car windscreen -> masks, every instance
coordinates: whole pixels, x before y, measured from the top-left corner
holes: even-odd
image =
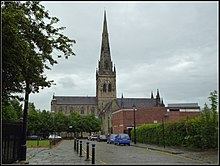
[[[130,137],[127,135],[122,134],[121,136],[120,134],[120,138],[124,139],[124,138],[128,139]]]

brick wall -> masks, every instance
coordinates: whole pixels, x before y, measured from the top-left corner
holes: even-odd
[[[185,112],[173,111],[167,112],[167,108],[165,107],[151,107],[149,108],[137,109],[135,116],[136,125],[137,127],[143,124],[162,123],[162,117],[163,119],[165,114],[169,114],[168,115],[164,120],[166,122],[172,122],[180,120],[188,117],[197,116],[201,113],[199,112]],[[112,125],[113,133],[124,133],[124,130],[127,130],[127,127],[133,127],[134,121],[134,114],[133,109],[122,109],[117,111],[112,114]]]

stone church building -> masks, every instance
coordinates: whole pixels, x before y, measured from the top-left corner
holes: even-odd
[[[101,133],[107,134],[112,132],[112,113],[123,108],[128,108],[132,109],[132,106],[135,105],[137,109],[140,108],[147,108],[151,107],[159,108],[163,107],[165,110],[165,106],[162,99],[160,97],[159,90],[157,90],[156,97],[153,96],[153,91],[150,98],[124,98],[122,93],[121,98],[117,98],[116,93],[116,68],[111,59],[111,55],[107,24],[106,12],[104,12],[104,16],[103,27],[101,48],[100,57],[98,64],[98,68],[96,71],[96,96],[92,97],[66,96],[55,96],[54,94],[51,103],[51,111],[58,112],[62,112],[67,115],[73,112],[79,113],[80,115],[95,114],[97,118],[99,118],[102,120],[103,124]]]

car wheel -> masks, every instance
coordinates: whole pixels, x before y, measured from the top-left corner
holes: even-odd
[[[130,146],[130,144],[127,145]]]

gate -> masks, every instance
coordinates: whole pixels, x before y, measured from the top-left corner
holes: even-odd
[[[5,165],[6,164],[12,163],[18,160],[20,160],[20,154],[21,142],[22,126],[22,122],[18,122],[2,121],[2,161]]]

